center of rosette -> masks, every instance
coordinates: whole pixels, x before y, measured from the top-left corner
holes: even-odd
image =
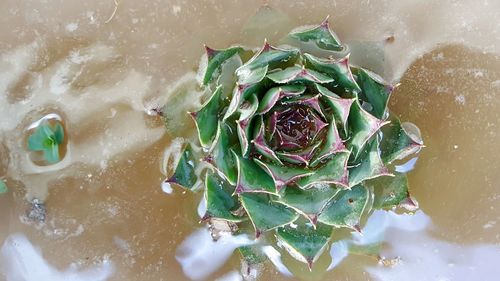
[[[273,138],[273,144],[277,150],[293,150],[306,148],[312,145],[317,135],[327,124],[315,113],[313,109],[308,106],[300,104],[294,104],[277,113],[276,126],[276,132]]]

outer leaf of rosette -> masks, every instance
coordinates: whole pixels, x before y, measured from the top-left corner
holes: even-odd
[[[283,164],[274,151],[270,148],[265,139],[264,132],[265,128],[264,127],[263,117],[261,116],[257,116],[256,119],[254,138],[252,142],[255,148],[260,154],[268,159],[277,163],[280,165],[284,165]]]
[[[238,248],[239,251],[242,257],[250,266],[262,263],[267,260],[267,258],[265,254],[262,250],[262,245],[257,244],[257,245],[242,246]]]
[[[316,166],[318,164],[334,154],[341,151],[345,151],[345,147],[337,129],[335,119],[332,114],[330,120],[328,130],[325,138],[322,144],[321,150],[317,153],[314,159],[310,163],[312,167]]]
[[[418,206],[416,202],[414,202],[410,195],[408,185],[408,180],[406,175],[401,173],[395,173],[395,177],[381,177],[367,182],[366,185],[369,186],[373,186],[374,192],[374,197],[373,208],[378,209],[391,209],[399,205],[412,204],[415,206]]]
[[[309,69],[297,65],[293,65],[295,66],[288,67],[282,70],[276,71],[271,73],[266,76],[274,82],[280,84],[287,84],[292,82],[303,81],[307,81],[317,83],[329,83],[335,80],[331,77],[322,73]]]
[[[289,33],[289,37],[293,38],[305,43],[313,42],[317,47],[324,50],[333,51],[342,51],[344,48],[336,34],[329,28],[328,18],[326,18],[321,24],[312,28],[305,29],[296,29]]]
[[[276,198],[276,202],[286,205],[302,215],[314,225],[316,225],[318,217],[325,207],[341,189],[328,185],[324,185],[317,188],[313,188],[305,190],[295,187],[289,186],[281,193],[279,198]]]
[[[279,203],[273,202],[268,194],[259,194],[245,193],[240,195],[241,202],[256,231],[256,237],[259,237],[261,233],[282,226],[286,225],[296,220],[300,216],[291,209]]]
[[[388,169],[384,164],[380,157],[379,146],[379,142],[377,138],[369,143],[361,157],[361,162],[356,166],[349,169],[349,187],[355,186],[367,180],[383,176],[392,176]]]
[[[423,143],[420,132],[416,126],[410,123],[402,124],[396,116],[390,115],[389,119],[390,123],[382,128],[382,132],[383,136],[380,145],[382,160],[386,163],[391,163],[392,161],[402,159],[419,151],[423,147]]]
[[[295,181],[301,178],[310,176],[315,173],[312,171],[297,167],[268,163],[255,159],[255,162],[266,171],[268,175],[272,177],[273,180],[276,187],[276,191],[279,192],[284,187],[290,183]]]
[[[339,122],[343,129],[345,134],[347,134],[347,122],[351,106],[354,102],[356,98],[341,98],[337,95],[326,88],[318,84],[314,84],[317,91],[319,93],[324,97],[324,101],[329,105],[333,112],[336,120]]]
[[[345,227],[353,229],[359,232],[360,228],[359,224],[362,215],[369,201],[369,191],[366,187],[359,185],[349,189],[340,191],[337,195],[328,205],[323,211],[318,218],[319,222],[336,227]]]
[[[193,150],[189,144],[186,144],[185,148],[183,149],[181,157],[180,157],[173,174],[170,178],[165,181],[168,183],[174,183],[186,189],[191,190],[194,186],[197,180],[197,176],[195,172],[196,168],[196,160],[193,154]]]
[[[266,173],[265,173],[261,167],[255,163],[253,159],[245,158],[233,151],[232,152],[237,162],[238,178],[235,191],[236,194],[247,193],[263,193],[276,194],[276,189],[272,178]]]
[[[274,87],[268,90],[264,95],[259,104],[257,112],[259,114],[264,114],[270,111],[274,106],[279,99],[290,97],[294,97],[302,94],[306,91],[306,86],[297,84],[295,85],[283,85],[279,87]]]
[[[335,80],[331,84],[338,88],[344,89],[345,92],[355,93],[359,93],[361,90],[359,86],[356,82],[352,74],[349,64],[349,57],[347,56],[339,60],[324,60],[316,57],[310,54],[304,54],[305,64],[306,67],[317,71],[329,76]]]
[[[324,164],[317,169],[310,175],[302,178],[296,181],[297,186],[303,189],[307,189],[314,185],[321,184],[335,184],[340,185],[346,187],[348,186],[348,180],[347,163],[350,154],[349,151],[339,151],[328,158]]]
[[[265,79],[260,82],[255,84],[240,85],[236,85],[233,92],[230,103],[224,116],[222,121],[226,121],[230,117],[237,112],[243,102],[247,101],[252,94],[257,94],[263,92],[268,89],[272,81]]]
[[[277,238],[292,257],[304,263],[308,264],[309,269],[311,269],[313,264],[325,250],[330,239],[333,229],[331,226],[323,224],[319,224],[314,227],[312,225],[305,223],[300,223],[295,227],[288,226],[280,227],[276,230]]]
[[[364,101],[370,103],[372,108],[369,112],[374,116],[380,119],[384,118],[386,112],[388,101],[392,92],[394,87],[384,81],[381,77],[374,73],[370,71],[361,68],[357,68],[353,70],[356,75],[356,80],[362,91],[359,94],[359,98]]]
[[[362,152],[365,145],[380,129],[383,126],[389,122],[379,119],[375,117],[363,109],[359,103],[359,101],[357,101],[352,104],[348,120],[348,126],[350,138],[347,142],[347,148],[351,149],[354,159],[357,159],[360,153]]]
[[[199,111],[190,113],[195,122],[197,127],[200,144],[204,147],[208,147],[211,143],[216,135],[217,131],[219,116],[222,106],[221,93],[222,95],[222,87],[218,86],[210,98],[204,103],[202,107]]]
[[[233,146],[236,138],[232,132],[232,129],[226,124],[222,122],[219,122],[217,133],[214,143],[210,150],[209,156],[205,158],[206,161],[214,166],[214,167],[230,184],[235,185],[237,182],[237,165],[236,160],[233,155],[230,151],[229,148]]]
[[[203,219],[216,218],[234,222],[238,222],[241,221],[241,218],[234,215],[231,211],[237,208],[238,202],[236,198],[232,197],[233,187],[226,182],[215,174],[210,172],[206,174],[205,183],[206,187],[205,196],[207,209]]]
[[[257,83],[264,79],[268,71],[278,66],[289,63],[297,58],[299,53],[299,49],[291,49],[287,50],[274,47],[270,45],[266,41],[262,49],[253,57],[247,62],[236,70],[236,73],[238,77],[238,84],[243,85]]]
[[[206,46],[205,47],[208,60],[207,66],[204,74],[202,83],[205,85],[209,84],[214,78],[216,76],[215,72],[220,71],[220,69],[223,63],[236,54],[243,51],[243,48],[239,47],[233,47],[226,49],[218,50],[212,49]]]

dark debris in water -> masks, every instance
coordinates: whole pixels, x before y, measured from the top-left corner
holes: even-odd
[[[46,208],[44,203],[40,200],[36,198],[31,201],[31,206],[29,210],[27,212],[27,217],[31,220],[37,222],[44,222],[46,218]]]

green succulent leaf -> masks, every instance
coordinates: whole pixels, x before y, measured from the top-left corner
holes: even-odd
[[[230,212],[237,207],[237,199],[231,196],[232,190],[233,188],[226,182],[213,173],[207,173],[205,180],[206,189],[205,194],[206,204],[207,208],[206,213],[204,216],[204,219],[212,218],[212,217],[229,221],[236,222],[241,221],[241,218],[234,215]]]
[[[213,80],[216,75],[216,72],[219,71],[223,63],[229,59],[236,54],[243,51],[243,48],[239,47],[232,47],[227,49],[219,50],[215,50],[205,46],[206,51],[208,59],[208,64],[205,73],[203,77],[203,85],[207,85]]]
[[[193,151],[190,144],[186,144],[186,145],[180,157],[174,172],[170,178],[165,181],[168,183],[175,183],[188,190],[192,190],[195,186],[197,180],[197,176],[195,172],[196,168],[196,160],[194,157]]]
[[[358,165],[354,167],[349,169],[349,186],[354,186],[359,184],[367,180],[382,176],[392,176],[387,167],[383,163],[378,150],[379,144],[378,139],[374,139],[367,147],[364,155],[361,161]]]
[[[329,204],[318,217],[318,221],[325,224],[337,227],[345,227],[360,231],[359,222],[360,224],[360,219],[368,203],[369,197],[369,192],[367,188],[361,185],[358,185],[349,190],[342,190],[337,195]]]
[[[273,47],[266,42],[262,49],[252,58],[247,62],[235,71],[239,78],[238,83],[241,85],[253,84],[261,81],[265,76],[267,72],[275,67],[280,64],[295,60],[298,56],[299,51],[296,49],[284,50],[286,49],[280,49]]]
[[[295,210],[306,218],[310,220],[313,225],[316,224],[318,216],[322,212],[326,205],[340,190],[334,186],[327,185],[319,188],[313,188],[305,190],[291,186],[289,186],[281,193],[279,198],[276,198],[276,202],[283,204]]]
[[[310,176],[310,175],[314,174],[314,171],[311,171],[297,167],[280,165],[268,163],[255,159],[256,163],[266,171],[268,175],[272,177],[273,180],[276,187],[278,193],[283,187],[292,182],[301,178]]]
[[[222,121],[225,121],[235,113],[237,112],[240,107],[242,103],[249,100],[250,96],[256,93],[259,93],[263,91],[267,88],[269,83],[265,80],[258,83],[250,85],[237,85],[234,90],[230,103],[224,116]]]
[[[385,163],[390,163],[395,160],[402,159],[419,151],[424,146],[418,128],[410,123],[406,123],[406,129],[395,115],[390,116],[390,123],[382,128],[383,137],[380,146],[382,158]]]
[[[51,124],[47,121],[43,121],[28,138],[28,149],[32,151],[42,151],[45,159],[48,163],[52,164],[56,163],[60,161],[59,150],[59,146],[64,140],[64,131],[63,127],[58,120],[55,124]]]
[[[292,97],[300,95],[304,93],[307,88],[303,85],[295,84],[297,85],[285,85],[278,87],[274,87],[268,90],[265,94],[261,100],[259,104],[258,111],[257,109],[258,114],[264,114],[268,112],[273,108],[277,101],[283,98],[288,97]]]
[[[269,74],[267,76],[270,80],[278,84],[287,84],[292,82],[301,81],[307,81],[317,83],[329,83],[334,81],[334,79],[328,76],[316,71],[308,69],[296,65],[287,68],[283,70],[276,71]]]
[[[308,264],[309,268],[311,269],[314,262],[316,261],[326,248],[331,236],[333,229],[330,225],[319,224],[314,227],[308,224],[298,224],[295,228],[290,226],[279,227],[276,232],[277,238],[288,252],[295,258],[300,261]]]
[[[367,182],[366,185],[373,186],[375,194],[374,199],[373,208],[378,209],[391,209],[411,199],[408,186],[408,180],[406,174],[399,173],[395,173],[395,177],[381,177]]]
[[[314,144],[307,148],[302,150],[303,151],[285,152],[277,152],[278,157],[284,161],[295,164],[303,164],[306,166],[310,166],[310,162],[313,157],[316,153],[317,152],[317,148],[323,143],[320,142],[316,142],[318,143]]]
[[[361,68],[355,69],[356,80],[361,89],[361,91],[359,95],[361,99],[371,104],[371,109],[369,112],[374,116],[380,119],[384,118],[386,111],[389,98],[391,93],[394,87],[384,82],[382,78],[370,71]]]
[[[279,164],[279,165],[283,165],[283,164],[276,154],[269,146],[266,142],[265,138],[264,137],[264,127],[263,123],[262,118],[260,115],[257,120],[257,126],[256,124],[257,131],[253,140],[252,141],[256,150],[262,155],[270,160],[271,160]]]
[[[2,180],[0,180],[0,194],[3,194],[8,192],[8,188],[4,181]]]
[[[339,127],[343,128],[345,134],[347,134],[347,122],[351,106],[355,102],[355,98],[341,98],[326,88],[318,84],[314,84],[316,89],[324,98],[324,100],[329,106],[332,110],[336,120],[337,120]]]
[[[305,189],[317,184],[336,184],[344,186],[348,186],[347,165],[347,161],[349,157],[349,151],[340,151],[332,156],[327,162],[326,164],[318,169],[308,176],[299,179],[295,182],[300,188]]]
[[[305,66],[308,68],[318,71],[327,75],[334,79],[332,83],[335,87],[339,88],[344,89],[345,92],[353,93],[357,93],[361,91],[353,76],[349,66],[348,57],[338,60],[324,60],[316,57],[310,54],[304,54]]]
[[[195,122],[198,132],[199,139],[202,146],[206,147],[210,145],[214,138],[216,134],[218,125],[219,114],[221,110],[222,106],[221,96],[222,92],[222,87],[218,86],[212,95],[206,102],[199,111],[190,113]]]
[[[298,216],[293,210],[281,204],[273,202],[270,198],[270,195],[264,194],[259,194],[245,193],[240,195],[242,204],[254,226],[256,233],[256,237],[259,237],[261,233],[290,223],[296,220]]]
[[[43,151],[44,158],[45,158],[47,162],[52,164],[56,163],[60,160],[59,153],[59,145],[55,143],[51,143],[51,145],[45,148]]]
[[[362,108],[358,101],[357,101],[352,104],[348,120],[348,124],[349,130],[351,137],[347,142],[347,148],[352,150],[353,157],[357,159],[359,155],[362,151],[366,144],[372,137],[382,127],[389,122],[384,121],[373,116]]]
[[[288,105],[296,104],[300,104],[308,106],[310,108],[315,109],[313,110],[321,116],[321,117],[326,118],[321,107],[320,102],[320,94],[313,96],[306,95],[295,98],[292,97],[282,103]]]
[[[64,130],[62,125],[60,124],[62,123],[57,122],[54,126],[53,128],[54,132],[54,139],[55,143],[61,144],[64,140]]]
[[[259,102],[255,94],[252,94],[247,101],[243,102],[240,106],[238,110],[240,114],[239,119],[239,121],[248,120],[253,117],[257,110],[259,105]]]
[[[311,166],[314,167],[319,163],[337,152],[344,151],[345,147],[342,140],[339,135],[333,115],[330,119],[330,123],[328,129],[323,145],[321,149],[318,153],[315,159],[311,162]]]
[[[256,245],[251,245],[247,246],[243,246],[238,248],[239,251],[245,261],[252,265],[257,264],[263,263],[267,258],[260,248],[263,248]]]
[[[332,51],[342,51],[344,48],[341,43],[336,34],[329,29],[328,17],[324,22],[317,26],[316,27],[304,30],[298,30],[292,31],[289,35],[290,37],[298,40],[305,43],[312,42],[316,45],[321,49]]]
[[[214,168],[218,170],[230,184],[235,185],[237,182],[237,174],[236,161],[232,153],[227,149],[232,146],[234,136],[231,133],[231,128],[220,121],[216,137],[214,141],[214,145],[211,149],[208,157],[206,157],[207,162],[208,162],[214,166]]]
[[[238,120],[237,123],[237,134],[238,136],[241,149],[241,154],[246,157],[248,155],[250,144],[250,137],[252,125],[252,119],[248,119],[246,120]]]
[[[236,194],[247,192],[257,192],[272,193],[276,193],[276,189],[272,178],[261,169],[254,161],[255,160],[245,158],[238,155],[233,151],[233,154],[236,160],[237,158],[238,180],[237,185],[235,191]]]
[[[239,75],[240,79],[239,78],[238,83],[243,85],[248,84],[253,84],[262,81],[268,72],[269,65],[266,65],[259,67],[248,73],[242,74]],[[242,73],[244,72],[239,72]]]

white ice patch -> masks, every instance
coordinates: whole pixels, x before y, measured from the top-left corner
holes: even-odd
[[[293,275],[289,270],[284,264],[281,259],[281,255],[274,247],[270,246],[264,246],[263,248],[262,246],[262,251],[269,259],[279,272],[283,275],[287,277],[293,277]]]
[[[207,209],[207,204],[206,206],[207,200],[205,199],[206,193],[201,199],[198,205],[197,212],[200,218],[203,218],[206,213]]]
[[[184,240],[177,250],[176,259],[181,264],[184,274],[192,280],[197,280],[204,279],[225,264],[235,249],[242,246],[254,244],[254,240],[249,239],[248,235],[237,235],[235,236],[228,233],[222,233],[220,239],[214,242],[208,228],[201,228],[193,233]]]
[[[347,257],[349,253],[348,244],[346,241],[341,240],[336,242],[332,243],[330,250],[330,255],[332,259],[331,263],[327,269],[327,271],[329,271],[338,266],[343,260],[343,259]]]
[[[41,252],[33,246],[27,238],[22,234],[13,234],[8,237],[4,243],[0,251],[0,273],[4,274],[7,281],[104,281],[111,277],[114,272],[114,267],[112,263],[107,261],[98,266],[93,267],[86,269],[80,269],[74,264],[70,265],[67,269],[60,271],[46,261],[43,257]]]
[[[418,157],[414,157],[403,164],[401,165],[396,165],[395,168],[396,172],[402,173],[406,173],[414,169],[417,161],[418,159]]]
[[[77,30],[78,28],[78,24],[76,23],[70,23],[66,25],[65,29],[69,32],[73,32]]]
[[[162,191],[167,194],[172,194],[173,190],[170,183],[169,183],[165,181],[163,181],[161,185]]]

